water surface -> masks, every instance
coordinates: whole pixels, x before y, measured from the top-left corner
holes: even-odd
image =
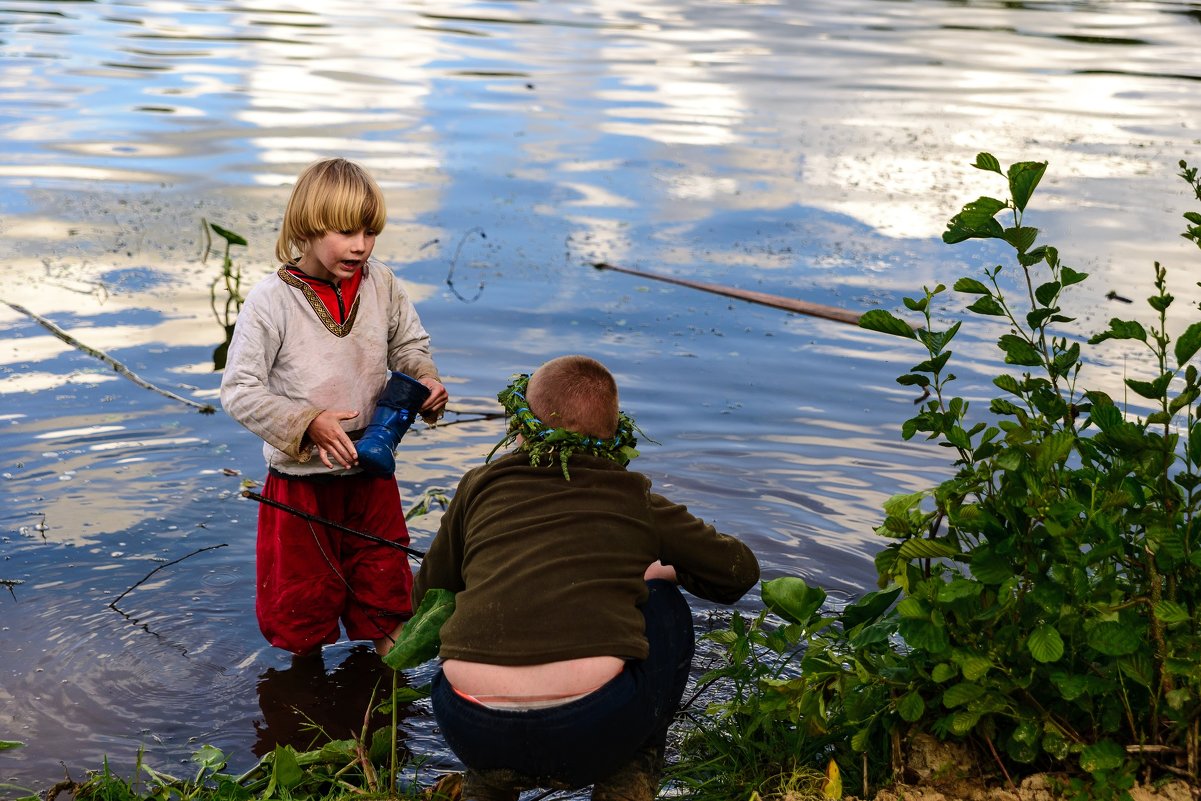
[[[881,503],[892,494],[924,488],[948,473],[944,450],[899,440],[899,424],[914,412],[914,393],[892,381],[920,356],[907,344],[848,326],[591,268],[600,261],[854,309],[901,309],[901,298],[994,262],[999,252],[938,241],[946,219],[968,200],[1003,188],[968,166],[978,152],[1052,163],[1031,214],[1072,265],[1094,275],[1077,293],[1081,334],[1115,314],[1144,314],[1104,296],[1146,297],[1153,260],[1166,264],[1181,303],[1195,300],[1193,246],[1177,237],[1189,199],[1175,173],[1179,158],[1199,162],[1201,4],[1184,2],[654,1],[404,3],[382,10],[355,3],[73,2],[10,0],[0,5],[0,299],[43,317],[157,385],[198,403],[216,404],[227,297],[203,224],[212,221],[250,240],[232,253],[246,287],[271,271],[275,229],[292,179],[311,159],[340,154],[367,165],[387,192],[390,221],[375,250],[411,287],[453,397],[447,425],[408,434],[397,476],[407,501],[453,485],[502,435],[494,397],[509,375],[564,352],[589,352],[617,373],[626,407],[651,438],[637,463],[660,490],[756,548],[767,576],[801,575],[843,601],[873,587]],[[175,773],[201,743],[222,747],[241,770],[278,742],[307,745],[306,715],[337,737],[360,725],[379,663],[347,642],[326,649],[323,665],[297,665],[264,644],[253,620],[254,507],[238,490],[263,476],[258,441],[219,411],[211,416],[138,386],[9,305],[0,305],[0,579],[22,582],[0,597],[0,738],[27,743],[0,756],[0,794],[47,787],[67,770],[78,780],[106,754],[120,771],[143,749],[154,766]],[[986,406],[996,330],[972,328],[960,335],[959,393]],[[405,713],[405,743],[442,770],[456,767],[419,704]],[[1116,353],[1092,373],[1108,389],[1146,366]],[[423,548],[438,524],[439,510],[412,522],[415,545]],[[714,609],[697,602],[698,624]]]

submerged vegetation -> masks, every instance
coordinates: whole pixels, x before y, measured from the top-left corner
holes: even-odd
[[[879,589],[835,610],[823,590],[792,576],[763,582],[763,611],[751,619],[738,614],[704,638],[721,658],[702,678],[685,714],[678,760],[666,776],[670,793],[706,801],[863,796],[907,778],[908,753],[922,740],[956,743],[971,759],[941,768],[1009,786],[1035,772],[1050,772],[1067,798],[1122,798],[1135,783],[1183,777],[1196,787],[1201,749],[1201,421],[1201,374],[1193,362],[1201,349],[1201,316],[1189,309],[1178,323],[1164,267],[1154,264],[1149,323],[1115,318],[1087,340],[1072,332],[1067,299],[1088,276],[1067,266],[1024,217],[1047,164],[1021,161],[1003,170],[996,158],[982,152],[973,166],[1005,179],[1007,198],[979,197],[953,217],[943,238],[950,245],[973,239],[997,240],[1013,249],[1012,262],[954,282],[953,290],[970,298],[969,316],[942,329],[934,308],[948,290],[940,283],[903,302],[922,322],[917,327],[882,309],[862,315],[861,327],[911,340],[926,352],[897,382],[923,391],[922,405],[900,431],[905,441],[920,436],[947,449],[954,474],[934,488],[890,499],[877,532],[888,541],[875,557]],[[196,774],[173,778],[140,762],[132,778],[117,777],[105,766],[81,783],[63,782],[46,794],[92,799],[455,798],[452,782],[422,773],[423,761],[398,750],[395,708],[425,695],[396,685],[382,705],[391,723],[350,740],[333,740],[313,752],[279,746],[245,774],[229,774],[225,754],[206,746],[195,755]],[[983,410],[952,394],[951,345],[966,320],[995,329],[1007,370],[993,379],[997,394]],[[1136,348],[1150,376],[1128,376],[1120,399],[1088,386],[1086,351],[1116,342]],[[213,226],[228,242],[222,276],[231,299],[241,297],[228,252],[235,239]],[[1189,211],[1184,236],[1201,247],[1201,214]],[[412,646],[397,668],[431,658],[425,640]],[[1201,203],[1198,172],[1181,161],[1181,175]]]

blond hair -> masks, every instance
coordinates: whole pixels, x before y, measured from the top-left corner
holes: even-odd
[[[609,370],[597,360],[581,355],[566,355],[550,360],[537,369],[528,381],[527,398],[531,412],[550,428],[563,428],[574,432],[604,439],[614,437],[618,424],[619,402],[617,384]]]
[[[386,205],[382,190],[364,168],[343,158],[332,158],[315,162],[304,169],[295,183],[285,211],[275,249],[276,258],[283,263],[295,262],[303,255],[308,242],[330,231],[356,231],[366,228],[377,233],[383,230],[386,222]]]

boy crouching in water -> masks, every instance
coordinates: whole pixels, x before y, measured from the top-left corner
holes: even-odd
[[[442,664],[432,683],[433,711],[446,741],[465,766],[463,801],[515,801],[521,789],[557,784],[579,788],[592,784],[594,801],[648,801],[657,793],[668,729],[686,686],[694,647],[693,619],[678,585],[702,599],[732,605],[759,580],[759,565],[749,548],[656,493],[645,476],[626,469],[635,444],[633,421],[619,411],[617,384],[603,364],[582,355],[553,358],[531,376],[520,376],[498,396],[510,414],[509,432],[499,446],[517,442],[517,450],[468,472],[461,480],[413,585],[416,604],[431,587],[456,592],[454,612],[440,631]]]

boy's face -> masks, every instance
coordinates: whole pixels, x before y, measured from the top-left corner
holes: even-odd
[[[313,277],[326,280],[336,284],[349,277],[364,266],[372,252],[377,234],[372,229],[361,229],[354,231],[330,231],[317,238],[309,240],[298,265],[302,271]]]

